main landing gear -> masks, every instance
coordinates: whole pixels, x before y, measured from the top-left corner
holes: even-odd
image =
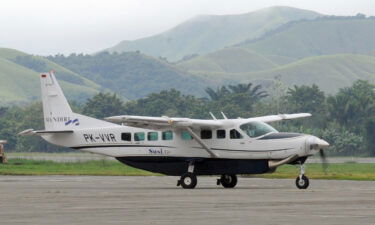
[[[195,174],[194,173],[194,163],[190,161],[188,169],[188,172],[182,175],[180,179],[177,182],[177,186],[180,186],[185,189],[192,189],[196,187],[197,183],[197,178]],[[225,188],[233,188],[236,186],[237,182],[237,176],[235,175],[231,175],[223,174],[220,179],[217,180],[217,185],[221,185]]]
[[[220,179],[217,179],[217,185],[221,185],[220,184],[225,188],[234,188],[236,186],[237,182],[237,176],[235,175],[222,175]]]
[[[305,171],[304,164],[300,163],[300,174],[296,179],[296,184],[297,188],[302,189],[307,189],[307,188],[309,185],[309,181],[308,177],[307,177],[304,175]]]
[[[179,180],[177,182],[177,186],[181,186],[180,185],[185,189],[194,189],[197,184],[197,178],[195,174],[194,173],[194,163],[192,162],[189,163],[188,172],[184,174],[183,174]]]
[[[196,175],[190,172],[187,172],[181,176],[180,180],[178,180],[177,186],[181,185],[184,189],[194,189],[197,184],[197,179]]]

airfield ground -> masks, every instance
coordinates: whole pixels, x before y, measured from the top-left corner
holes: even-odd
[[[0,176],[0,224],[75,224],[79,225],[108,224],[244,224],[350,224],[375,224],[375,181],[355,181],[311,180],[311,187],[307,190],[298,190],[294,184],[294,180],[280,179],[240,178],[238,186],[234,189],[225,189],[215,185],[216,177],[199,177],[197,189],[191,190],[185,190],[175,186],[177,177],[155,176],[142,177],[102,176]]]

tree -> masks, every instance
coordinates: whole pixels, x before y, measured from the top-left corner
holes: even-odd
[[[364,140],[362,136],[354,133],[344,128],[343,128],[336,124],[331,124],[327,129],[323,130],[322,134],[322,138],[330,143],[330,147],[329,148],[336,154],[341,155],[352,156],[359,155],[357,154],[363,152],[364,148]]]
[[[125,104],[125,112],[128,114],[155,116],[186,117],[199,118],[203,118],[205,113],[208,115],[207,103],[203,100],[190,95],[183,95],[178,91],[174,89],[166,90],[159,93],[155,93],[151,94],[144,98],[139,99],[135,101],[130,101]]]
[[[119,115],[124,114],[124,102],[119,98],[118,98],[116,94],[104,93],[98,93],[90,99],[89,98],[87,102],[84,106],[83,110],[83,114],[94,117],[98,118],[102,118],[115,115]]]
[[[325,96],[323,91],[321,91],[317,85],[313,84],[311,87],[309,86],[304,85],[300,86],[294,85],[294,87],[288,89],[287,95],[286,97],[293,111],[298,112],[309,112],[313,113],[319,111],[324,108]]]
[[[256,85],[253,89],[252,87],[253,83],[249,83],[247,84],[229,85],[228,87],[231,91],[232,94],[248,94],[253,103],[257,102],[261,99],[267,97],[268,95],[266,91],[261,91],[259,90],[263,87],[260,85]]]
[[[209,96],[212,101],[217,101],[226,96],[230,94],[230,92],[225,86],[221,86],[221,87],[216,89],[216,91],[213,89],[209,87],[206,88],[205,91]]]
[[[375,114],[375,86],[369,83],[368,81],[358,80],[350,87],[340,89],[338,93],[334,96],[330,96],[327,100],[328,106],[328,110],[331,118],[344,126],[357,132],[362,132],[363,130],[365,121],[366,121]]]
[[[245,84],[229,85],[228,87],[232,92],[233,93],[246,93],[251,89],[252,83],[247,83],[249,84]]]
[[[261,91],[262,86],[257,84],[254,88],[252,82],[247,84],[228,85],[228,87],[222,86],[216,89],[216,91],[211,88],[206,88],[206,92],[210,96],[211,102],[209,102],[209,106],[210,110],[216,113],[220,113],[220,111],[224,111],[231,117],[236,117],[240,116],[245,117],[250,115],[253,109],[253,105],[260,101],[263,98],[267,97],[268,95],[266,91]]]
[[[366,122],[365,128],[366,132],[366,133],[365,137],[367,146],[367,151],[371,154],[369,155],[375,156],[375,116],[371,118]]]

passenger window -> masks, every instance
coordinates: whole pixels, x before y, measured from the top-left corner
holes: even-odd
[[[158,139],[158,132],[148,132],[147,136],[147,140],[150,141],[157,141]]]
[[[126,141],[131,141],[131,133],[122,133],[121,136],[121,140]]]
[[[182,131],[181,136],[183,140],[190,140],[194,138],[190,135],[190,133],[186,131]]]
[[[226,131],[224,130],[217,130],[216,134],[217,132],[217,138],[220,139],[225,139],[226,137]]]
[[[136,132],[138,133],[134,133],[134,140],[137,141],[144,141],[145,139],[145,133],[143,132]]]
[[[162,140],[172,140],[173,138],[173,132],[171,131],[165,131],[163,132],[162,133]]]
[[[231,130],[230,131],[230,138],[233,139],[242,139],[243,137],[242,136],[237,130],[233,129]]]
[[[201,139],[211,139],[212,137],[212,131],[210,130],[201,130]]]

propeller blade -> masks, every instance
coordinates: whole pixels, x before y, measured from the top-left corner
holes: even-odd
[[[327,174],[328,162],[326,156],[326,155],[323,149],[320,149],[319,152],[320,158],[321,156],[323,170],[325,174]]]

